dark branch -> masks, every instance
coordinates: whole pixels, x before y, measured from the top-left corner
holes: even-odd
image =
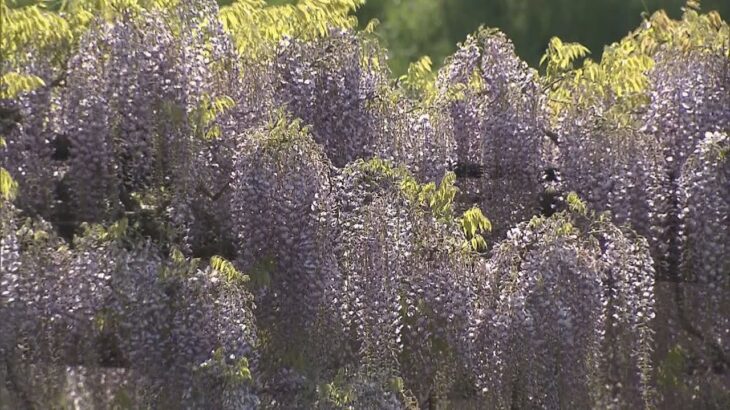
[[[674,282],[675,301],[677,309],[677,313],[680,324],[685,331],[715,352],[718,361],[723,364],[725,368],[730,367],[730,362],[722,347],[712,340],[711,338],[705,337],[705,335],[693,325],[689,318],[686,317],[684,306],[684,297],[678,282]]]
[[[199,181],[198,188],[205,196],[214,201],[218,200],[225,192],[229,188],[231,181],[232,183],[232,178],[229,178],[223,186],[215,193],[211,193],[205,186],[202,182]]]
[[[481,178],[484,174],[484,166],[480,164],[476,163],[468,163],[458,162],[453,170],[457,178]]]

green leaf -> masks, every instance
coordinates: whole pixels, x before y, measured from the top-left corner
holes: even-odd
[[[12,99],[17,97],[18,95],[32,91],[46,84],[39,76],[20,74],[16,72],[9,72],[0,77],[0,99]]]
[[[582,215],[586,215],[587,211],[586,205],[579,197],[576,192],[571,192],[566,196],[566,201],[571,211],[578,213]]]
[[[14,200],[17,194],[17,190],[18,188],[17,184],[5,168],[0,168],[0,197],[6,200],[10,201]]]
[[[249,277],[245,275],[238,271],[232,263],[222,257],[215,255],[210,260],[210,264],[211,268],[223,274],[229,282],[245,282],[249,280]]]

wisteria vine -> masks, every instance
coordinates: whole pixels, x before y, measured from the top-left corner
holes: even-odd
[[[356,31],[343,14],[361,3],[342,1],[328,9],[269,8],[255,2],[237,2],[221,11],[213,0],[128,2],[127,7],[78,10],[77,20],[38,11],[39,24],[62,30],[1,65],[0,69],[0,233],[0,408],[461,408],[728,408],[730,397],[730,64],[727,22],[688,6],[681,21],[667,22],[659,14],[605,53],[603,62],[575,66],[581,49],[552,40],[543,75],[519,59],[505,34],[484,27],[469,36],[436,74],[417,64],[401,79],[391,80],[386,53],[370,30]],[[632,74],[636,77],[625,88],[615,85]]]

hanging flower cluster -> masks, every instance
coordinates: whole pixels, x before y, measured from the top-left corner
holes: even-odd
[[[423,408],[473,406],[480,408],[620,408],[685,407],[724,408],[728,386],[730,329],[730,167],[730,72],[726,46],[729,27],[715,14],[702,15],[689,5],[680,23],[655,14],[648,25],[607,49],[603,62],[574,67],[584,48],[554,39],[546,55],[548,70],[543,76],[519,59],[505,34],[484,28],[469,36],[437,74],[426,57],[413,65],[406,76],[391,80],[385,52],[368,30],[357,32],[347,14],[361,1],[303,1],[295,6],[266,7],[263,1],[238,1],[220,11],[213,0],[128,2],[74,2],[57,14],[33,6],[13,8],[13,45],[0,71],[0,408],[234,408]]]

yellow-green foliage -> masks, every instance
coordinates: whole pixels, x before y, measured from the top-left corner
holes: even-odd
[[[644,102],[643,96],[648,84],[646,74],[653,66],[653,60],[647,55],[639,51],[633,38],[627,37],[605,49],[601,62],[597,63],[590,59],[585,59],[581,67],[574,69],[574,63],[587,55],[588,49],[576,43],[562,43],[558,38],[553,38],[548,49],[540,64],[546,64],[545,80],[549,93],[549,105],[555,115],[559,115],[563,109],[568,109],[576,105],[599,104],[609,98],[613,98],[612,103],[622,108],[630,109],[632,105],[636,105]],[[627,102],[630,106],[626,107]]]
[[[555,116],[559,116],[564,109],[569,109],[578,104],[594,104],[601,101],[605,94],[605,84],[611,80],[606,78],[606,72],[603,66],[595,63],[590,59],[585,60],[582,67],[576,68],[575,63],[586,56],[590,50],[577,43],[563,43],[559,38],[553,37],[550,42],[547,51],[540,61],[540,65],[545,65],[545,75],[544,80],[549,98],[549,106]]]
[[[0,98],[15,98],[19,93],[27,92],[44,85],[44,81],[31,73],[24,73],[24,66],[30,58],[42,58],[54,68],[62,69],[69,54],[81,36],[96,16],[111,21],[126,11],[135,14],[144,9],[169,8],[177,5],[179,0],[77,0],[49,1],[45,0],[25,1],[2,0],[0,4],[0,25],[2,32],[0,39],[0,61],[4,63],[0,75]]]
[[[423,56],[418,61],[411,63],[406,74],[399,78],[399,82],[409,96],[427,101],[432,100],[436,94],[435,81],[436,77],[432,70],[432,60],[427,56]]]
[[[213,256],[210,260],[210,265],[212,269],[224,275],[226,279],[229,283],[234,283],[245,282],[249,280],[248,276],[245,275],[235,268],[235,266],[229,261],[219,256]]]
[[[394,168],[392,164],[388,161],[378,157],[374,157],[370,159],[363,161],[362,169],[369,173],[378,174],[382,174],[388,177],[392,177],[396,176],[400,168]]]
[[[0,198],[5,200],[12,201],[15,197],[17,193],[17,184],[10,175],[5,168],[0,167]]]
[[[573,63],[577,60],[587,55],[590,51],[585,47],[578,43],[564,43],[557,37],[553,37],[550,41],[545,55],[541,59],[539,64],[546,64],[546,74],[549,76],[556,76],[573,69]]]
[[[40,78],[34,75],[26,74],[20,74],[16,72],[9,72],[0,76],[0,99],[10,99],[14,98],[22,93],[31,91],[41,86],[45,85],[45,82]]]
[[[354,389],[347,383],[345,370],[340,369],[331,383],[324,383],[317,387],[317,394],[324,399],[328,403],[336,406],[340,408],[344,408],[352,402],[355,394]]]
[[[728,55],[730,44],[730,28],[717,12],[701,13],[698,1],[688,1],[680,20],[671,20],[664,11],[658,11],[636,31],[629,36],[634,35],[641,51],[650,55],[655,54],[659,49],[669,47],[679,49],[684,51],[695,50],[715,53],[720,52]]]
[[[5,62],[11,55],[19,59],[28,49],[48,49],[67,50],[96,16],[109,21],[116,19],[124,12],[135,15],[144,10],[171,9],[182,4],[179,0],[73,0],[53,1],[41,0],[18,2],[11,0],[2,0],[0,11],[2,15],[3,39],[2,55]],[[265,0],[239,0],[220,9],[219,18],[224,27],[233,36],[239,53],[254,57],[270,51],[275,44],[285,36],[308,39],[326,36],[331,28],[353,28],[358,23],[353,13],[365,0],[300,0],[296,4],[268,5]]]
[[[107,21],[112,21],[119,17],[122,13],[130,13],[135,16],[144,10],[171,9],[180,4],[180,0],[64,0],[55,10],[69,22],[76,37],[84,31],[95,17],[99,17]]]
[[[226,359],[226,355],[223,348],[217,348],[213,353],[211,359],[203,363],[200,367],[201,370],[206,370],[212,368],[216,368],[222,375],[226,383],[234,386],[249,382],[252,380],[252,375],[249,366],[248,358],[242,357],[238,358],[234,363],[229,364]]]
[[[451,218],[453,213],[453,201],[458,189],[455,187],[456,175],[452,172],[447,172],[442,179],[438,187],[433,182],[421,185],[409,175],[405,176],[401,184],[401,189],[413,200],[422,205],[427,207],[436,218],[442,220],[447,220]]]
[[[566,202],[570,210],[574,212],[578,213],[582,215],[587,215],[587,209],[586,205],[575,192],[570,192],[566,198]]]
[[[83,232],[82,236],[75,239],[83,239],[81,238],[91,239],[100,242],[114,241],[124,238],[127,233],[129,225],[127,218],[122,218],[112,224],[107,228],[100,224],[96,224],[82,223],[81,226]]]
[[[162,9],[172,9],[181,4],[180,0],[73,0],[53,1],[39,0],[23,1],[3,0],[0,4],[0,25],[2,32],[0,43],[0,59],[4,64],[0,73],[0,98],[13,98],[20,94],[44,85],[44,80],[31,73],[23,72],[29,55],[42,56],[57,69],[62,69],[68,56],[81,36],[96,17],[111,21],[125,13],[134,16],[145,10]],[[357,22],[353,13],[365,0],[301,0],[295,4],[269,5],[263,0],[239,0],[220,9],[219,18],[225,29],[232,35],[239,53],[243,56],[258,58],[269,56],[279,41],[286,36],[308,39],[326,36],[331,28],[354,28]],[[214,127],[204,132],[208,138],[215,138],[220,131]]]
[[[2,47],[0,47],[0,60],[13,64],[25,58],[24,54],[31,50],[40,50],[61,47],[72,38],[72,32],[68,20],[59,14],[48,10],[41,3],[24,6],[16,6],[14,1],[3,0],[0,6],[0,27],[2,27]]]
[[[176,277],[187,277],[193,275],[198,269],[200,262],[200,258],[187,258],[177,246],[172,246],[169,253],[169,259],[171,263],[167,266],[163,266],[159,273],[159,274],[162,279],[166,279]]]
[[[267,6],[265,0],[238,0],[232,4],[221,8],[219,17],[225,29],[233,35],[238,53],[251,57],[260,57],[269,53],[273,45],[286,36],[304,39],[310,39],[326,36],[331,28],[348,28],[355,27],[357,20],[351,13],[364,3],[364,0],[300,0],[295,4],[275,5]]]
[[[13,201],[17,193],[17,183],[13,179],[9,173],[5,168],[0,167],[0,198],[9,201]],[[4,149],[6,147],[6,143],[4,138],[0,135],[0,149]]]
[[[473,207],[466,211],[459,220],[460,225],[466,239],[464,246],[478,252],[486,251],[487,246],[486,242],[482,234],[491,231],[492,227],[491,222],[486,218],[478,207]]]
[[[262,140],[264,149],[276,155],[285,147],[310,136],[310,127],[303,124],[302,120],[298,118],[291,118],[282,110],[276,110],[271,116],[268,125],[265,130],[257,135]]]
[[[419,183],[407,170],[401,167],[394,167],[386,161],[378,158],[374,158],[362,163],[362,169],[369,174],[391,179],[400,180],[400,189],[407,199],[429,213],[439,222],[458,227],[464,235],[464,242],[459,244],[465,250],[470,250],[481,252],[487,250],[487,244],[483,235],[492,229],[491,223],[478,207],[472,207],[459,216],[454,213],[454,200],[458,189],[455,184],[457,176],[452,172],[447,172],[442,179],[438,186],[432,182],[424,184]]]
[[[73,36],[68,22],[57,14],[49,11],[38,5],[19,7],[12,1],[3,0],[0,4],[0,60],[3,64],[0,68],[4,71],[0,73],[0,99],[14,98],[20,93],[30,91],[44,84],[43,80],[34,75],[22,72],[21,68],[28,58],[29,52],[41,53],[49,50],[55,52],[66,48]]]
[[[600,63],[586,58],[580,67],[574,67],[575,63],[587,54],[587,49],[575,43],[564,43],[556,38],[552,39],[541,61],[545,66],[546,73],[543,79],[549,95],[549,105],[556,118],[566,110],[571,110],[576,106],[604,104],[606,117],[620,124],[628,124],[639,109],[647,102],[648,72],[653,68],[655,55],[662,49],[671,49],[683,52],[693,51],[719,53],[730,56],[730,29],[717,12],[700,13],[698,2],[689,1],[680,20],[672,20],[662,11],[657,11],[638,28],[619,41],[604,48]]]
[[[201,100],[196,110],[191,113],[191,121],[195,128],[195,134],[200,137],[208,140],[218,138],[221,132],[220,127],[213,123],[218,117],[235,106],[235,101],[231,98],[227,96],[222,96],[214,98],[206,94],[202,96]]]

